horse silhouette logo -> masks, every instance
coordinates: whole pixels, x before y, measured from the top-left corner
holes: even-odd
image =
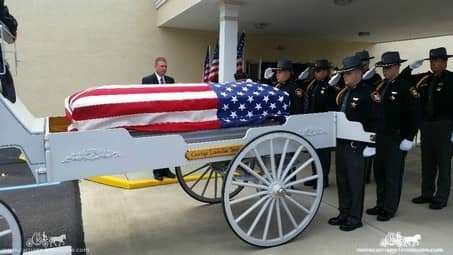
[[[393,247],[394,248],[414,248],[420,245],[420,242],[422,238],[420,234],[418,234],[411,236],[404,237],[400,232],[395,233],[391,232],[390,232],[381,240],[380,245],[382,247],[389,248]]]

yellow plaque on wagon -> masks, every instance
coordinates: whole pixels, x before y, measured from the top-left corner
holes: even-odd
[[[243,145],[233,145],[229,146],[223,146],[215,147],[200,149],[190,150],[185,153],[185,157],[189,160],[203,159],[208,158],[227,156],[234,155],[241,149]]]

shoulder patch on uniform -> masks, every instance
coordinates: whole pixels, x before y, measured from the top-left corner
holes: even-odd
[[[372,101],[379,103],[381,102],[381,96],[379,92],[377,91],[375,91],[370,94]]]
[[[419,98],[420,97],[419,93],[415,87],[413,85],[409,90],[410,94],[415,98]]]
[[[304,92],[301,88],[297,88],[296,90],[295,88],[295,92],[296,96],[301,97],[303,97],[303,92]]]

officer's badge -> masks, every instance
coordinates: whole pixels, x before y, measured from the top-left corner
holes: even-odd
[[[392,91],[392,94],[390,98],[391,101],[395,101],[396,99],[396,95],[399,93],[395,91]]]
[[[301,88],[297,88],[295,91],[296,96],[301,97],[303,96],[303,90]]]
[[[356,108],[358,104],[354,102],[351,103],[352,108]]]
[[[439,92],[442,90],[442,87],[438,87],[437,89],[436,87],[436,91]]]
[[[409,90],[411,95],[415,98],[419,98],[420,96],[418,92],[415,87],[411,87]]]
[[[375,102],[380,103],[381,101],[381,96],[379,92],[377,91],[375,91],[371,93],[371,99]]]
[[[323,95],[325,92],[325,90],[321,90],[320,93]]]

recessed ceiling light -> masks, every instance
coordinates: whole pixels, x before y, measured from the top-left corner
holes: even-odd
[[[261,22],[259,23],[255,23],[254,25],[255,29],[263,30],[264,29],[269,26],[269,23]]]
[[[335,0],[333,1],[335,5],[344,6],[348,5],[352,3],[352,0]]]
[[[369,36],[372,34],[369,32],[359,32],[356,34],[360,37],[364,37]]]

